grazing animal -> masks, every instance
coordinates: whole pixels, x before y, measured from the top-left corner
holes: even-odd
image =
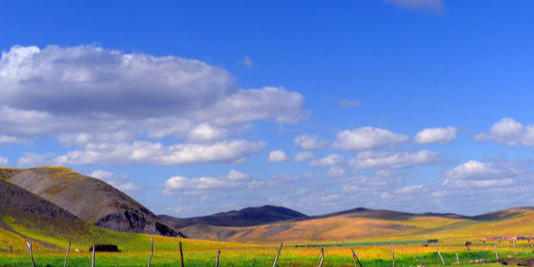
[[[76,248],[75,251],[75,253],[79,253],[83,251],[82,250],[78,248]]]

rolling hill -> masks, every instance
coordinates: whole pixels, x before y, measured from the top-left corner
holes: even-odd
[[[100,180],[79,174],[67,168],[59,167],[41,167],[29,169],[20,169],[0,168],[0,178],[18,186],[62,208],[85,222],[112,230],[123,232],[144,233],[168,236],[180,236],[178,232],[161,220],[149,210],[130,197],[115,188]]]
[[[161,215],[158,217],[177,229],[195,225],[223,226],[232,227],[243,227],[260,225],[283,221],[291,221],[308,219],[308,216],[299,212],[284,207],[280,207],[269,205],[258,207],[250,207],[236,211],[222,212],[207,216],[197,217],[182,219],[165,215]]]

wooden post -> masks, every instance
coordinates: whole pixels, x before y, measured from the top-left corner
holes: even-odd
[[[534,243],[531,243],[529,239],[529,243],[532,251],[534,252]]]
[[[148,261],[147,267],[150,267],[151,260],[153,255],[154,246],[153,241],[153,236],[151,236],[151,250],[150,255]]]
[[[283,243],[281,243],[281,244],[276,257],[275,258],[272,266],[275,267],[278,259],[280,255],[283,245]]]
[[[181,267],[184,267],[184,259],[182,246],[182,242],[180,239],[179,245],[180,259]]]
[[[441,260],[443,265],[445,265],[445,262],[437,246],[437,244],[435,247],[439,256]]]
[[[514,239],[512,243],[513,243],[514,250],[514,254],[517,255],[516,242]]]
[[[324,247],[321,247],[321,260],[318,266],[318,267],[322,267],[322,265],[324,261]]]
[[[32,266],[35,267],[35,263],[33,255],[32,243],[31,239],[30,241],[26,241],[30,254],[32,262]]]
[[[458,252],[457,254],[457,251],[455,251],[456,259],[456,263],[459,264],[460,264]]]
[[[499,259],[499,257],[497,252],[496,245],[494,245],[494,251],[497,262]]]
[[[359,267],[363,267],[363,266],[359,260],[359,259],[354,251],[354,250],[352,247],[351,249],[353,256],[354,266],[357,267],[358,267],[359,264]]]
[[[93,244],[92,251],[92,262],[91,267],[94,267],[95,265],[95,247]]]
[[[499,240],[500,248],[502,249],[503,248],[502,244],[502,240],[500,238]]]
[[[70,251],[71,242],[69,242],[66,252],[66,255],[64,261],[64,267],[68,266],[67,265],[68,255]]]
[[[219,264],[220,250],[218,250],[216,261],[216,263],[215,267],[218,267]]]
[[[395,267],[396,267],[395,256],[394,249],[394,245],[393,243],[391,244],[392,250],[392,266]]]

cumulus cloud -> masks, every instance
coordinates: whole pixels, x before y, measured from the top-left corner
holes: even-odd
[[[285,152],[281,150],[275,150],[270,152],[267,161],[270,162],[281,162],[288,161],[289,159],[289,158]]]
[[[300,152],[294,156],[294,161],[297,162],[301,162],[306,161],[313,158],[314,157],[314,153],[309,151],[302,151],[304,152]]]
[[[301,136],[297,136],[294,140],[294,145],[302,149],[309,150],[321,149],[327,146],[329,142],[325,140],[320,140],[320,137],[316,135],[299,135]]]
[[[337,105],[341,108],[343,109],[347,109],[355,107],[360,106],[362,102],[360,101],[362,100],[354,99],[356,100],[346,99],[341,99],[337,101]]]
[[[139,140],[154,142],[146,139],[159,139],[170,137],[184,142],[184,147],[198,147],[195,143],[220,142],[233,134],[235,129],[246,128],[254,121],[268,121],[280,123],[296,123],[307,117],[303,95],[278,87],[267,87],[255,89],[244,89],[237,86],[233,77],[224,69],[196,60],[170,56],[158,57],[145,54],[131,54],[99,47],[82,45],[73,47],[48,46],[44,48],[16,46],[3,53],[0,62],[0,125],[0,143],[16,143],[29,142],[37,138],[48,137],[58,138],[65,146],[77,146],[83,148],[69,152],[71,156],[75,154],[87,154],[85,147],[93,147],[98,144],[120,143],[116,146],[137,146]],[[223,158],[211,157],[216,162],[229,161],[223,152]]]
[[[417,133],[414,139],[416,143],[420,144],[437,143],[445,144],[449,143],[456,138],[457,134],[457,129],[453,127],[449,126],[445,128],[427,128],[422,130]]]
[[[164,184],[164,193],[168,195],[183,194],[200,194],[212,192],[221,191],[232,189],[234,190],[239,189],[255,189],[265,184],[261,181],[256,179],[252,179],[249,175],[232,169],[228,174],[217,178],[208,177],[192,178],[188,178],[180,176],[169,178]]]
[[[394,133],[390,131],[383,129],[371,127],[362,127],[351,130],[346,130],[338,132],[336,140],[332,146],[334,148],[346,151],[359,150],[366,150],[390,146],[391,146],[409,141],[409,136]]]
[[[369,151],[361,152],[354,158],[349,161],[350,166],[356,169],[395,169],[404,168],[437,162],[439,154],[440,153],[424,150],[413,153],[405,152],[400,153],[388,152],[377,152]]]
[[[502,162],[482,162],[471,160],[463,164],[457,166],[453,169],[444,173],[445,179],[442,184],[447,187],[457,188],[474,187],[490,187],[510,185],[515,183],[517,178],[526,173],[524,166],[517,163],[504,161]]]
[[[130,194],[136,193],[142,190],[144,188],[141,186],[136,184],[129,181],[129,176],[124,174],[125,175],[116,175],[111,172],[106,171],[102,170],[95,170],[88,174],[88,176],[96,178],[105,182],[123,192]]]
[[[480,141],[490,141],[501,142],[506,144],[510,146],[534,146],[534,125],[526,126],[518,122],[511,118],[503,118],[498,122],[493,125],[490,129],[490,133],[486,134],[482,133],[475,136],[475,140]]]
[[[7,165],[9,162],[8,158],[0,156],[0,165]]]
[[[334,166],[342,162],[343,162],[344,158],[343,156],[335,154],[331,154],[323,158],[315,160],[309,162],[308,166],[311,167],[319,167]]]
[[[31,153],[24,155],[19,161],[19,165],[30,166],[36,162],[58,165],[110,164],[135,164],[174,165],[208,163],[229,163],[242,160],[250,155],[263,151],[265,147],[265,143],[261,142],[252,142],[244,140],[232,140],[230,141],[224,141],[211,144],[178,144],[166,146],[161,143],[157,143],[144,141],[136,141],[132,143],[92,143],[85,145],[83,150],[78,150],[70,151],[62,155],[39,155]]]
[[[407,9],[418,10],[422,10],[428,12],[434,13],[438,13],[442,12],[444,7],[443,0],[385,0],[385,2],[394,4],[402,7]]]

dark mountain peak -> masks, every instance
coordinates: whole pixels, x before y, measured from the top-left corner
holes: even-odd
[[[163,215],[158,217],[175,227],[177,229],[183,228],[192,225],[199,225],[201,224],[215,226],[223,226],[242,227],[253,226],[284,221],[297,220],[301,220],[309,218],[308,216],[299,212],[284,207],[268,205],[257,207],[250,207],[239,210],[234,210],[226,212],[222,212],[207,216],[188,218],[175,218],[171,216]]]

